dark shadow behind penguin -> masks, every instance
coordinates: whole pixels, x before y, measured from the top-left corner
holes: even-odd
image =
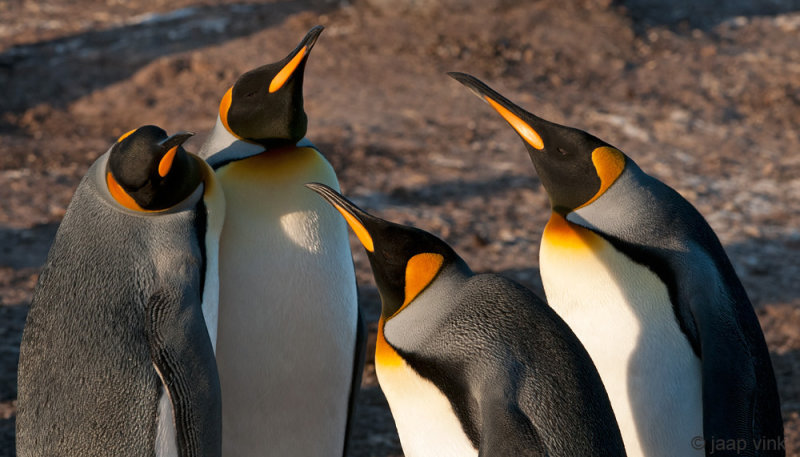
[[[659,456],[720,455],[783,456],[783,425],[775,378],[765,340],[753,307],[718,238],[698,211],[674,190],[641,170],[630,158],[609,144],[585,132],[546,121],[522,109],[474,77],[461,73],[449,74],[487,102],[520,134],[551,202],[552,215],[544,231],[540,251],[540,269],[548,302],[571,327],[593,358],[608,391],[629,455]]]
[[[625,450],[606,392],[587,352],[563,320],[532,292],[511,280],[492,274],[474,274],[465,263],[443,240],[416,228],[394,224],[365,213],[331,188],[314,182],[307,185],[340,212],[365,247],[381,297],[382,313],[379,324],[375,361],[378,378],[390,406],[405,455],[446,457],[465,456],[495,457],[500,456],[625,456]]]
[[[339,188],[335,169],[305,136],[308,120],[304,110],[303,83],[307,59],[323,29],[320,25],[311,29],[291,53],[279,61],[261,66],[241,75],[221,99],[217,122],[198,153],[213,167],[226,196],[226,218],[220,242],[220,308],[217,358],[223,393],[223,450],[226,455],[301,455],[307,457],[330,457],[344,454],[364,362],[365,329],[358,308],[356,282],[346,225],[326,204],[302,185],[313,180]]]
[[[44,456],[219,456],[221,452],[221,400],[212,339],[217,302],[216,246],[224,214],[224,201],[211,169],[198,157],[187,153],[181,145],[191,134],[169,136],[157,126],[143,126],[123,136],[92,165],[78,187],[61,224],[36,287],[21,344],[18,379],[17,454],[21,457]]]

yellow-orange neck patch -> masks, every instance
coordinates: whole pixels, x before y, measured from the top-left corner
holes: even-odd
[[[159,163],[158,172],[161,177],[165,177],[169,172],[173,163],[176,154],[179,146],[174,146],[164,155]]]
[[[589,200],[576,209],[589,205],[602,195],[616,180],[625,168],[625,157],[622,152],[614,148],[606,146],[602,146],[595,149],[592,153],[592,160],[597,173],[601,181],[600,187],[596,194]]]
[[[139,206],[135,201],[118,183],[114,178],[111,172],[107,172],[107,186],[110,193],[115,200],[121,205],[132,210],[142,212],[151,212],[146,210]]]
[[[600,241],[600,237],[589,230],[576,224],[570,222],[561,214],[553,212],[544,230],[543,237],[543,243],[547,243],[561,248],[576,249],[592,249],[596,247]]]
[[[375,364],[384,367],[399,367],[405,364],[405,362],[399,354],[389,345],[384,336],[385,319],[381,317],[378,324],[378,331],[376,341]]]
[[[304,46],[278,73],[272,80],[269,86],[269,92],[272,93],[280,89],[290,77],[304,58],[307,52],[307,48],[308,47]]]
[[[544,145],[540,135],[527,123],[512,113],[507,109],[487,96],[488,97],[484,97],[495,110],[511,125],[526,142],[536,149],[539,150],[543,149]]]
[[[361,222],[349,212],[338,205],[334,204],[334,207],[339,211],[367,251],[374,252],[374,244],[371,236]]]
[[[406,268],[404,304],[392,315],[387,318],[381,316],[378,326],[378,333],[376,343],[376,363],[384,367],[397,367],[405,363],[401,356],[393,349],[384,336],[385,322],[398,314],[414,300],[433,280],[443,265],[444,259],[443,255],[432,253],[422,253],[414,256],[408,261]]]

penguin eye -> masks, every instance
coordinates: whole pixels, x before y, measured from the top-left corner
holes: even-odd
[[[568,153],[568,151],[560,147],[557,147],[557,151],[561,154],[563,155],[567,155]]]

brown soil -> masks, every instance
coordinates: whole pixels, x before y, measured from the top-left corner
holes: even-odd
[[[213,124],[219,98],[240,72],[283,57],[313,24],[327,26],[306,68],[306,110],[309,115],[309,137],[326,153],[338,171],[345,192],[366,209],[394,221],[412,224],[441,235],[478,271],[498,271],[541,291],[537,263],[539,236],[549,213],[547,199],[519,140],[497,115],[444,74],[447,70],[473,73],[538,115],[588,130],[623,149],[647,171],[674,187],[698,207],[718,233],[753,300],[770,347],[781,394],[789,455],[800,456],[800,152],[800,0],[714,2],[710,0],[542,0],[534,1],[400,0],[221,2],[182,0],[81,0],[70,2],[12,0],[0,3],[0,456],[12,456],[18,346],[32,289],[56,229],[80,177],[121,133],[146,123],[201,133],[187,146],[195,151]],[[352,457],[402,455],[387,406],[377,386],[370,357],[366,369]],[[353,240],[362,304],[374,328],[380,306],[365,255]]]

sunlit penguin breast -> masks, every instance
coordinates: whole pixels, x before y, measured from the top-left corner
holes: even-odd
[[[554,214],[544,231],[540,254],[540,268],[548,303],[571,327],[592,357],[608,392],[629,456],[644,455],[650,456],[703,455],[691,446],[692,438],[702,435],[702,397],[700,363],[678,325],[665,284],[649,269],[632,261],[601,237],[589,230],[566,221],[561,215]]]
[[[302,184],[317,181],[339,188],[332,166],[315,149],[302,147],[270,151],[223,166],[217,172],[227,201],[226,218],[220,245],[220,313],[217,355],[224,398],[223,421],[229,432],[259,430],[263,435],[263,448],[289,456],[296,447],[296,430],[313,428],[308,423],[309,410],[326,419],[315,422],[321,427],[307,432],[317,437],[305,444],[305,449],[320,444],[314,455],[323,455],[337,439],[343,443],[353,359],[355,327],[357,319],[355,279],[345,222]],[[239,411],[255,411],[259,418],[237,413]],[[237,442],[237,436],[225,435]]]
[[[376,346],[375,367],[380,386],[390,406],[404,453],[408,457],[461,457],[478,456],[478,451],[472,444],[465,432],[448,398],[435,384],[419,375],[388,343],[384,334],[385,322],[381,318]],[[430,315],[425,309],[437,304],[424,302],[426,292],[424,292],[402,312],[394,317],[402,329],[404,319],[414,319],[413,315],[418,309],[424,315]]]

